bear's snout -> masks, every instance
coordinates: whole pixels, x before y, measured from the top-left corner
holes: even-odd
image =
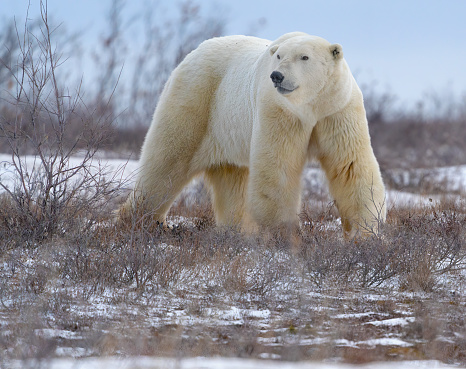
[[[281,72],[277,71],[273,71],[270,77],[275,85],[282,83],[285,77],[284,76]]]
[[[277,71],[273,71],[270,77],[275,87],[279,93],[283,95],[287,95],[294,91],[297,87],[293,85],[293,83],[289,80],[288,80],[284,82],[285,78],[285,77],[281,72]]]

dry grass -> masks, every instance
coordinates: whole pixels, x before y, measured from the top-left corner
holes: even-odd
[[[187,209],[178,204],[172,216],[191,213],[191,217],[169,229],[120,229],[105,220],[86,230],[69,231],[50,239],[24,243],[24,236],[4,225],[12,221],[21,227],[21,220],[4,213],[0,218],[1,250],[1,316],[9,318],[2,321],[1,341],[8,358],[54,357],[65,347],[79,348],[80,356],[118,354],[129,355],[266,357],[273,354],[283,360],[340,358],[348,362],[402,359],[437,359],[447,362],[464,362],[466,357],[465,326],[464,273],[466,258],[466,209],[463,204],[444,203],[427,209],[391,209],[381,237],[346,243],[340,236],[340,230],[324,226],[333,223],[330,213],[303,211],[302,247],[292,250],[258,236],[245,236],[233,230],[212,228],[212,215],[208,205]],[[405,316],[414,317],[406,325],[380,326],[366,323]],[[407,342],[409,347],[371,343],[370,340],[395,337]]]

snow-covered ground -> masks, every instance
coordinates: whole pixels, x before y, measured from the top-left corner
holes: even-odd
[[[300,348],[314,349],[318,345],[354,349],[362,349],[379,347],[394,348],[394,355],[399,358],[414,357],[419,350],[415,347],[424,343],[420,338],[404,335],[404,328],[419,329],[425,321],[415,307],[424,297],[411,294],[406,296],[388,286],[386,291],[379,290],[373,295],[351,291],[344,297],[344,291],[339,291],[337,296],[325,295],[318,292],[291,290],[294,294],[288,298],[292,303],[293,311],[283,310],[275,311],[246,304],[239,305],[234,301],[223,301],[212,307],[195,285],[199,282],[180,277],[180,282],[173,285],[173,289],[143,296],[138,296],[136,305],[125,303],[129,291],[121,291],[125,296],[120,299],[117,291],[110,291],[107,297],[105,290],[86,298],[86,304],[72,305],[67,312],[75,319],[116,322],[120,331],[134,333],[133,328],[138,327],[137,335],[149,339],[153,329],[170,326],[182,327],[199,335],[198,327],[226,327],[233,330],[248,325],[254,325],[258,331],[255,341],[259,348],[255,359],[217,358],[188,358],[178,359],[143,357],[126,357],[118,351],[108,353],[109,357],[91,357],[102,352],[87,344],[86,339],[97,333],[84,329],[74,330],[70,327],[43,327],[34,329],[33,334],[35,338],[56,342],[52,353],[55,358],[41,362],[27,361],[16,361],[2,362],[0,352],[0,367],[10,368],[95,369],[257,369],[341,369],[364,368],[370,369],[461,368],[457,366],[448,366],[437,361],[404,361],[373,363],[355,366],[336,362],[287,362],[283,351],[273,351],[278,347],[289,345]],[[420,178],[437,178],[447,194],[455,199],[460,199],[466,187],[466,165],[432,170],[392,171],[390,176],[395,179],[398,188],[408,188]],[[294,318],[302,314],[312,312],[314,321],[329,319],[335,324],[345,324],[372,332],[361,338],[356,335],[345,338],[330,331],[310,331],[305,323],[298,327],[290,325]],[[126,182],[125,187],[132,188],[139,164],[134,160],[100,159],[95,158],[92,171],[104,167],[107,174],[117,173]],[[388,190],[387,195],[387,207],[412,206],[431,206],[444,195]],[[328,195],[325,177],[319,168],[307,167],[303,175],[303,187],[306,199],[313,201],[313,195],[319,194],[321,199]],[[451,280],[445,281],[446,294],[443,303],[453,306],[464,306],[455,298],[466,295],[463,279],[455,283]],[[12,189],[16,181],[10,155],[0,154],[0,183]],[[0,343],[10,335],[11,316],[0,308]],[[464,332],[455,328],[452,333],[439,333],[435,342],[453,342],[453,338],[464,342]],[[185,195],[198,195],[201,181],[195,180],[184,191]],[[30,169],[38,164],[33,156],[22,157],[25,166]],[[60,290],[71,296],[83,294],[74,285]],[[103,337],[112,336],[112,323],[97,332]],[[19,262],[27,266],[41,262],[26,255]],[[70,166],[78,166],[82,160],[78,157],[70,160]],[[228,330],[228,342],[234,346],[234,335]],[[8,300],[1,300],[5,309],[10,308]],[[162,253],[171,245],[158,245]],[[352,300],[358,301],[357,309],[350,304]],[[301,307],[295,306],[294,301],[299,301]],[[413,354],[404,356],[405,351]]]
[[[409,171],[405,170],[392,170],[391,175],[397,182],[398,188],[410,187],[410,185],[418,183],[427,177],[436,182],[447,193],[454,193],[465,192],[466,186],[466,165],[431,169],[417,169]],[[130,160],[97,158],[91,163],[94,170],[105,167],[105,171],[108,175],[115,174],[125,180],[125,187],[130,188],[134,185],[134,181],[138,170],[138,160]],[[422,193],[423,194],[391,189],[387,191],[387,208],[399,206],[419,206],[430,205],[443,197],[437,194]],[[313,167],[307,167],[303,174],[303,186],[305,194],[310,188],[314,192],[318,192],[323,194],[327,193],[327,187],[324,173],[319,168]],[[0,154],[0,182],[11,189],[14,184],[15,176],[15,172],[12,165],[12,155]],[[37,159],[30,155],[22,158],[25,167],[30,169],[37,164]],[[192,188],[197,186],[199,182],[196,178],[185,190],[185,194],[191,192],[196,192]],[[78,157],[70,159],[69,163],[70,167],[76,166],[80,164],[81,158]]]
[[[128,186],[132,185],[138,169],[138,161],[134,160],[112,159],[100,159],[96,157],[87,164],[92,171],[102,170],[110,176],[114,175],[127,181]],[[14,185],[17,178],[17,174],[14,166],[12,156],[8,154],[0,154],[0,182],[7,187],[11,189]],[[39,159],[32,155],[27,155],[21,158],[21,163],[24,169],[30,172],[35,167],[39,167]],[[79,166],[82,162],[82,157],[71,157],[67,165],[71,168]],[[0,192],[4,191],[0,187]]]
[[[461,369],[464,367],[446,365],[437,361],[415,361],[379,362],[357,365],[334,363],[302,362],[293,363],[291,362],[282,362],[266,360],[256,360],[229,358],[206,358],[176,359],[141,357],[134,357],[125,359],[112,357],[107,358],[90,358],[78,360],[64,359],[55,359],[50,361],[36,362],[31,361],[27,362],[19,361],[11,363],[10,369],[35,368],[34,364],[37,363],[37,367],[52,369],[163,369],[445,369],[450,368]]]

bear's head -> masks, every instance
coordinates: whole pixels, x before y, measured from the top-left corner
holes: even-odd
[[[303,34],[299,34],[282,41],[278,40],[271,45],[269,49],[271,60],[271,68],[270,73],[271,83],[276,89],[277,93],[286,98],[293,104],[300,104],[314,101],[327,84],[339,76],[334,76],[334,72],[340,69],[338,67],[343,57],[342,47],[338,44],[331,44],[327,41],[318,37]]]

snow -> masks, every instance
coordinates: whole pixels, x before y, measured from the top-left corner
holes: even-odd
[[[464,192],[466,188],[466,165],[429,169],[416,169],[409,171],[399,169],[390,171],[400,188],[407,187],[411,183],[417,183],[427,177],[436,178],[435,182],[442,186],[445,191],[453,193]],[[138,160],[133,160],[100,158],[96,157],[92,160],[90,169],[96,171],[104,167],[108,175],[115,174],[125,182],[125,187],[132,188],[138,171]],[[444,196],[428,194],[421,194],[395,190],[387,190],[387,204],[388,208],[396,206],[429,206],[441,200]],[[305,169],[302,179],[304,191],[304,195],[309,194],[312,188],[312,193],[322,194],[328,194],[325,176],[320,168],[310,166]],[[0,182],[11,190],[15,180],[15,173],[12,164],[12,156],[8,154],[0,154]],[[38,159],[30,154],[20,159],[29,170],[38,166]],[[185,190],[184,194],[196,193],[200,180],[195,178]],[[79,157],[71,157],[69,163],[70,167],[79,165],[83,159]],[[4,192],[1,187],[0,192]]]
[[[80,339],[82,335],[80,335],[75,332],[64,330],[55,329],[51,329],[47,328],[48,329],[36,329],[35,332],[38,337],[44,338],[46,338],[44,339],[57,337],[67,339]]]
[[[377,321],[373,321],[365,323],[363,324],[370,324],[376,326],[404,326],[415,321],[415,317],[406,317],[404,318],[395,318]]]
[[[326,344],[358,348],[370,346],[370,347],[381,346],[389,346],[408,347],[413,346],[412,344],[397,338],[389,337],[380,338],[361,341],[352,341],[345,339],[337,339],[333,340],[326,338],[319,337],[317,338],[307,338],[297,337],[294,343],[299,346],[306,346]],[[284,342],[281,336],[275,337],[258,337],[257,342],[265,346],[283,346]],[[287,337],[287,342],[291,342],[293,340]]]
[[[229,321],[238,321],[241,325],[243,322],[243,317],[265,319],[269,318],[271,313],[268,309],[264,310],[258,310],[240,309],[236,307],[233,307],[229,310],[221,313],[221,319]]]
[[[362,313],[355,313],[339,314],[334,317],[337,319],[344,319],[355,318],[368,317],[374,315],[380,315],[380,313],[372,312],[366,312]]]
[[[135,160],[95,158],[89,162],[90,169],[96,171],[103,168],[110,175],[115,175],[119,178],[120,177],[125,181],[127,181],[127,186],[131,188],[134,183],[134,179],[138,169],[138,162]],[[16,174],[13,162],[12,155],[8,154],[0,154],[0,182],[11,190],[15,184]],[[30,173],[33,168],[39,168],[39,159],[32,155],[27,155],[22,157],[21,158],[21,163]],[[80,165],[83,159],[79,157],[71,157],[68,163],[68,167],[72,168]],[[1,187],[0,192],[5,191]]]
[[[263,352],[258,355],[259,359],[213,358],[188,358],[184,359],[137,357],[122,358],[118,357],[92,358],[86,357],[95,353],[85,347],[56,347],[55,354],[58,358],[40,362],[11,361],[11,368],[35,367],[39,366],[54,369],[102,369],[106,368],[121,369],[171,369],[266,369],[343,369],[360,368],[381,369],[442,368],[461,368],[457,366],[449,366],[436,361],[414,361],[375,363],[358,366],[333,362],[323,363],[300,362],[296,363],[278,361],[282,357],[275,353]],[[243,325],[246,320],[256,320],[258,326],[266,325],[272,315],[271,310],[245,309],[234,307],[222,309],[211,307],[204,309],[202,316],[193,316],[184,309],[177,308],[174,303],[169,307],[158,306],[154,295],[153,308],[146,311],[146,318],[154,326],[169,322],[187,326],[208,321],[221,325]],[[302,337],[296,338],[296,345],[314,345],[325,344],[358,348],[382,346],[410,347],[414,345],[392,335],[387,337],[369,339],[364,341],[355,341],[325,337]],[[411,312],[399,312],[408,316],[387,319],[388,314],[372,311],[365,312],[351,312],[334,315],[333,319],[362,319],[361,324],[377,327],[403,327],[416,321]],[[134,160],[124,160],[101,158],[95,157],[91,169],[98,170],[104,166],[108,174],[117,173],[126,183],[126,187],[131,188],[134,184],[135,175],[138,169],[138,162]],[[445,182],[445,190],[451,192],[455,199],[461,199],[460,194],[466,187],[466,166],[433,169],[428,173],[437,176],[439,182]],[[443,198],[438,195],[421,194],[390,190],[387,193],[387,208],[398,206],[431,206]],[[98,297],[91,297],[91,307],[76,313],[96,318],[100,316],[110,319],[119,314],[119,308],[106,302],[113,296],[106,296],[105,291]],[[304,191],[328,195],[324,173],[318,168],[308,167],[303,174]],[[15,183],[15,175],[11,155],[0,154],[0,182],[11,190]],[[81,339],[81,334],[65,330],[46,328],[34,330],[37,336],[46,339],[58,338],[72,342]],[[400,179],[401,187],[412,182],[412,176],[421,178],[427,173],[426,169],[410,172],[400,170],[394,172],[394,176]],[[257,342],[268,347],[283,345],[283,335],[271,337],[257,337]],[[202,181],[195,179],[183,193],[196,196]],[[21,159],[29,169],[37,165],[37,160],[32,156],[26,156]],[[336,298],[312,291],[308,297],[321,298]],[[181,222],[188,223],[193,220],[179,217],[170,221],[174,224]],[[82,158],[70,158],[70,166],[80,165]],[[313,306],[309,308],[318,311],[327,309],[332,316],[330,307]],[[365,299],[380,300],[380,296],[364,295]],[[335,221],[325,227],[340,227],[339,222]],[[0,333],[0,338],[8,336],[10,332],[6,330]],[[291,342],[295,338],[289,334],[286,339]],[[134,310],[135,315],[144,313]],[[162,243],[161,247],[171,247]],[[443,336],[438,339],[448,339]],[[4,191],[0,186],[0,193]]]
[[[375,339],[372,339],[364,341],[359,341],[356,343],[360,346],[368,345],[366,346],[374,347],[379,345],[390,346],[408,347],[413,346],[413,345],[402,340],[397,338],[379,338]]]
[[[115,369],[445,369],[449,368],[464,369],[464,367],[452,366],[443,364],[437,361],[410,361],[388,362],[380,362],[356,365],[337,363],[303,362],[284,362],[268,360],[243,359],[231,358],[205,358],[201,357],[197,358],[177,359],[141,357],[122,358],[112,357],[105,358],[67,359],[56,359],[48,361],[14,361],[9,368],[14,369],[18,369],[28,367],[46,367],[50,369],[106,369],[110,368]]]
[[[463,191],[466,187],[466,165],[462,165],[460,166],[453,166],[430,169],[419,168],[408,171],[400,169],[394,170],[391,171],[392,176],[396,181],[399,186],[404,186],[406,187],[413,184],[419,186],[423,180],[435,179],[436,183],[442,184],[442,187],[445,192],[454,192]]]
[[[59,357],[69,357],[74,358],[85,357],[83,356],[89,355],[89,350],[86,349],[81,347],[57,347],[55,351],[55,354]]]

